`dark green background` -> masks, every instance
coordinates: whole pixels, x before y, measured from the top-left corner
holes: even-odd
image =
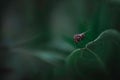
[[[1,18],[0,37],[0,80],[119,80],[119,61],[120,55],[119,57],[120,51],[120,32],[119,34],[120,28],[120,0],[1,0],[0,5],[1,3],[0,14]],[[86,44],[96,39],[101,33],[100,39],[93,44],[89,48],[94,51],[95,49],[95,54],[102,59],[104,64],[107,65],[104,71],[98,61],[94,58],[97,56],[91,56],[90,52],[85,52],[85,58],[79,57],[82,50],[79,51],[80,48],[85,48]],[[88,31],[85,35],[85,38],[77,44],[74,43],[73,38],[74,34],[79,34]],[[75,53],[74,50],[79,50]],[[107,30],[107,33],[103,33]],[[97,75],[91,75],[95,73]],[[105,44],[103,45],[100,44]],[[107,68],[107,72],[106,69]]]

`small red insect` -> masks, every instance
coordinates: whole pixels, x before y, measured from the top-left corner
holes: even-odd
[[[86,32],[84,32],[80,34],[75,34],[74,37],[74,42],[77,43],[83,39],[84,39],[85,35]]]
[[[83,33],[79,34],[74,35],[74,42],[77,43],[82,40],[85,36],[85,34]]]

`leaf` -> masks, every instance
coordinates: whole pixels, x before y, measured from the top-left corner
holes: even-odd
[[[119,64],[120,58],[119,60],[120,56],[119,54],[120,52],[120,35],[118,31],[110,29],[112,30],[107,30],[101,33],[100,36],[93,41],[88,43],[85,47],[86,48],[77,49],[71,53],[71,55],[67,58],[66,62],[67,72],[68,70],[68,75],[71,76],[71,79],[76,80],[107,80],[115,80],[116,77],[120,78],[119,77],[120,70],[119,66],[120,68],[120,62]],[[119,80],[118,78],[117,80]]]

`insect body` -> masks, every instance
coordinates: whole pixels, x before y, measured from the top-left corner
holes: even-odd
[[[74,42],[77,43],[83,39],[84,39],[85,35],[85,33],[80,33],[82,34],[75,34],[74,37]]]

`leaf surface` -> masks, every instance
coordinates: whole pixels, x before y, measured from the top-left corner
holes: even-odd
[[[116,79],[114,78],[119,77],[120,70],[119,66],[120,66],[119,60],[120,62],[119,56],[120,58],[120,50],[119,52],[120,46],[120,36],[119,32],[116,31],[111,29],[112,30],[107,30],[101,33],[98,38],[97,38],[93,41],[89,42],[85,47],[86,48],[77,49],[71,53],[71,55],[67,58],[66,62],[68,73],[69,76],[70,74],[72,78],[78,80],[80,79],[85,80],[107,80]]]

